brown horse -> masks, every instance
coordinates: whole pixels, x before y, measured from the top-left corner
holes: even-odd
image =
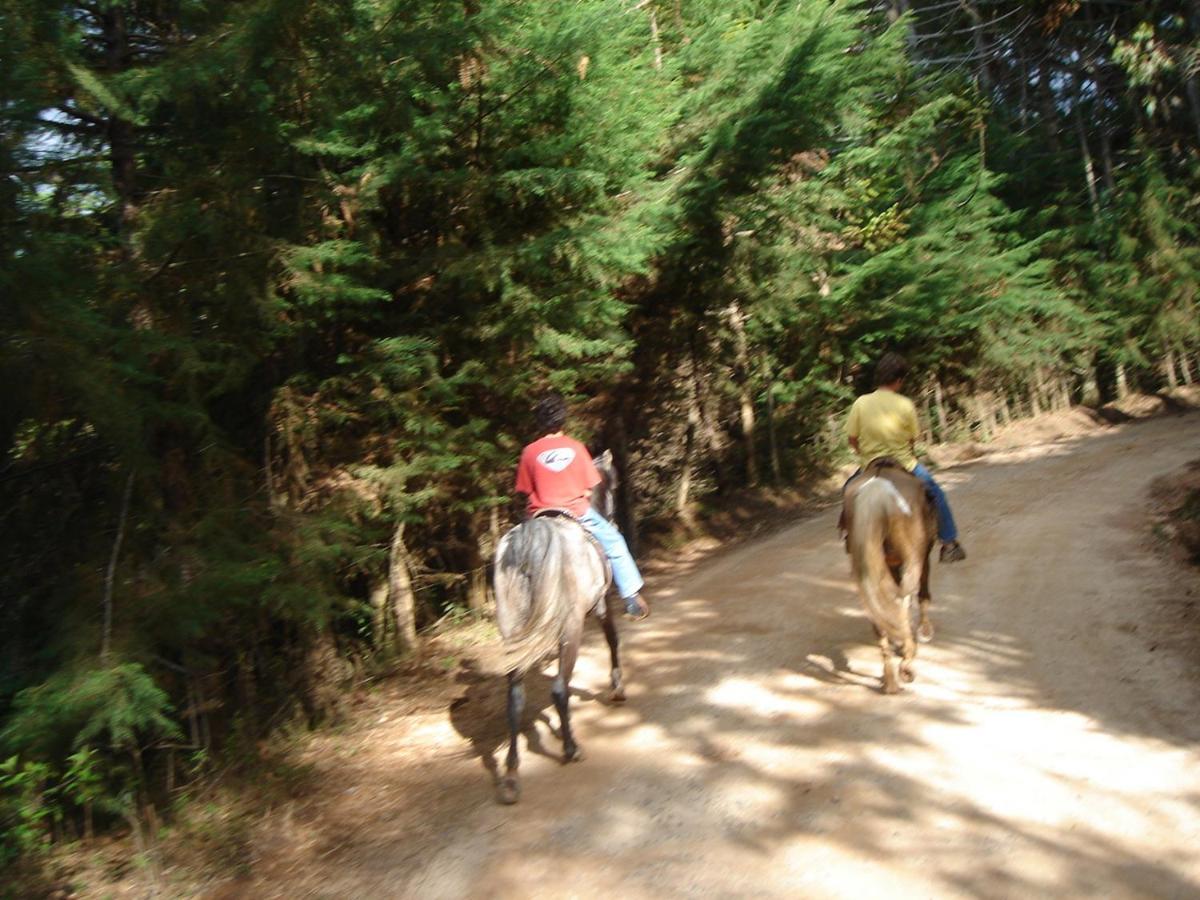
[[[929,617],[929,556],[936,536],[936,515],[922,482],[898,465],[876,459],[847,484],[843,512],[853,576],[866,611],[878,637],[883,659],[883,693],[894,694],[901,690],[901,681],[913,681],[916,647],[911,620],[911,607],[914,596],[919,600],[919,624],[916,635],[923,642],[933,638],[933,627]]]

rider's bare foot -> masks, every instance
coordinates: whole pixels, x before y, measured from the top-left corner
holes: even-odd
[[[626,617],[632,620],[639,621],[647,618],[650,614],[650,608],[648,602],[638,593],[624,600],[626,607]]]
[[[939,556],[939,561],[943,563],[948,563],[965,560],[967,555],[965,551],[956,539],[954,541],[943,542]]]

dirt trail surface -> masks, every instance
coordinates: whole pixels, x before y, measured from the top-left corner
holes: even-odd
[[[1077,441],[1009,453],[943,472],[971,558],[934,571],[936,641],[920,648],[916,682],[897,698],[879,694],[880,658],[852,589],[831,510],[737,549],[652,592],[654,616],[623,631],[629,703],[611,706],[604,698],[607,662],[599,629],[590,625],[573,696],[574,725],[588,759],[561,766],[547,677],[533,677],[529,686],[530,748],[523,750],[524,797],[515,808],[496,805],[486,762],[503,757],[503,690],[497,679],[462,671],[455,702],[403,717],[377,715],[346,733],[317,737],[309,751],[320,789],[262,826],[247,880],[228,882],[211,896],[295,897],[984,897],[1196,897],[1200,895],[1200,696],[1191,640],[1162,618],[1169,605],[1183,603],[1195,577],[1166,564],[1147,541],[1146,491],[1151,481],[1200,456],[1200,415],[1116,429]]]

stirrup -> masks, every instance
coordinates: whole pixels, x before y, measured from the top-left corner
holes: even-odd
[[[939,554],[939,562],[944,563],[950,563],[967,559],[967,554],[957,540],[942,544]]]
[[[629,598],[624,598],[626,617],[636,621],[645,620],[650,614],[650,608],[648,603],[638,593]]]

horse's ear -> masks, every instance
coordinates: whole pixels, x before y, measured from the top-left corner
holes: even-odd
[[[612,456],[611,449],[605,449],[596,459],[597,464],[612,467]]]

